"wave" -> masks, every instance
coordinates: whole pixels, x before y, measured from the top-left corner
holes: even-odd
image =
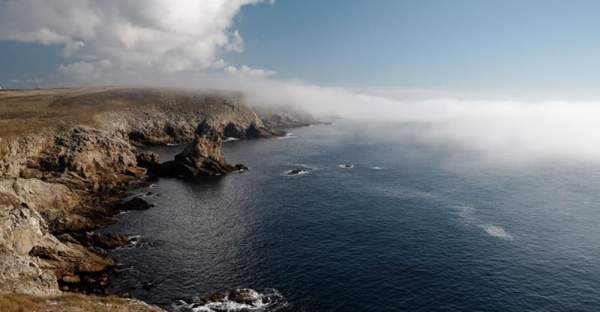
[[[115,248],[118,250],[123,249],[127,249],[138,248],[144,246],[146,243],[142,241],[142,236],[140,235],[130,235],[132,236],[128,236],[128,243],[124,246]]]
[[[350,169],[354,168],[354,165],[350,164],[339,164],[338,167],[344,169]]]
[[[512,240],[514,239],[513,235],[512,235],[506,231],[503,227],[491,224],[482,224],[484,225],[480,225],[480,226],[488,235],[499,238],[508,240]]]
[[[284,139],[291,139],[296,138],[296,136],[292,134],[294,133],[288,132],[284,135],[286,136],[277,137],[277,139],[283,140]]]
[[[204,298],[194,300],[191,304],[181,300],[174,306],[174,312],[224,312],[247,311],[275,311],[288,305],[284,297],[275,289],[268,288],[260,292],[247,288],[242,288],[229,291],[223,291],[212,294]]]
[[[293,166],[300,167],[308,169],[315,170],[317,169],[316,166],[306,164],[302,163],[288,163],[288,165]]]
[[[377,166],[374,166],[370,167],[370,169],[375,170],[382,170],[386,169],[383,167]]]
[[[308,174],[310,171],[303,169],[293,169],[289,170],[288,169],[285,173],[284,171],[284,175],[289,176],[299,176]]]
[[[507,231],[502,226],[492,224],[482,223],[476,215],[476,208],[466,205],[458,205],[452,207],[457,210],[458,215],[464,224],[481,228],[484,232],[493,237],[508,240],[514,240],[514,236]]]
[[[227,142],[237,141],[241,140],[239,138],[231,137],[226,137],[224,141],[222,142],[226,143]]]

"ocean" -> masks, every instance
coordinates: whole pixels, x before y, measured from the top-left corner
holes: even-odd
[[[218,291],[250,287],[264,295],[265,303],[253,310],[263,311],[600,311],[600,165],[564,159],[523,162],[497,161],[452,144],[429,144],[418,137],[420,124],[363,124],[341,121],[336,124],[291,129],[292,135],[285,138],[227,142],[224,153],[229,163],[242,163],[251,168],[246,172],[192,181],[161,178],[148,187],[137,191],[156,206],[148,210],[127,212],[104,231],[138,236],[137,245],[112,252],[119,264],[113,280],[113,288],[167,309],[210,311],[211,307],[197,299]],[[156,148],[164,161],[173,156],[181,147]],[[232,311],[244,307],[229,305]],[[299,174],[288,175],[295,168]]]

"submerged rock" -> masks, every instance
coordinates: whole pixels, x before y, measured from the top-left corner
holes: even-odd
[[[234,302],[250,305],[255,305],[264,304],[262,295],[258,292],[252,289],[246,288],[241,289],[232,290],[229,294],[229,299]]]
[[[151,204],[142,198],[140,197],[135,197],[130,199],[119,204],[117,208],[120,210],[146,210],[154,206]]]
[[[302,169],[292,169],[287,172],[287,175],[299,175],[307,173],[309,171]]]

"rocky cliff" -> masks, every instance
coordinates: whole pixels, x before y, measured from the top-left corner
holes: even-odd
[[[204,93],[167,89],[101,88],[22,91],[3,93],[0,97],[0,227],[0,295],[0,306],[14,307],[20,303],[42,308],[44,302],[57,301],[66,310],[79,310],[90,304],[100,311],[109,302],[117,310],[156,311],[160,309],[131,300],[108,300],[92,296],[66,300],[66,292],[72,291],[103,295],[108,282],[107,271],[115,263],[105,250],[127,244],[127,238],[116,235],[103,235],[93,231],[107,222],[118,210],[124,208],[122,201],[129,189],[144,182],[149,172],[164,172],[155,156],[138,151],[140,146],[175,143],[188,143],[184,151],[168,164],[169,171],[184,176],[221,175],[242,167],[227,164],[221,150],[223,139],[229,137],[248,139],[284,134],[281,128],[295,126],[310,122],[302,118],[291,119],[270,114],[267,121],[245,105],[241,94],[217,92]],[[277,127],[271,125],[274,117],[277,121]]]

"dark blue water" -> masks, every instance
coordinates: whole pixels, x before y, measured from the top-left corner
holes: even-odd
[[[169,308],[179,299],[187,300],[219,290],[246,287],[257,289],[276,288],[286,299],[285,311],[600,311],[600,166],[564,160],[515,164],[487,161],[473,154],[448,146],[422,144],[413,135],[412,125],[356,127],[351,124],[320,126],[292,130],[296,138],[226,143],[226,156],[231,163],[245,163],[251,168],[249,172],[195,182],[166,179],[157,181],[151,191],[161,195],[148,197],[156,206],[148,211],[126,213],[109,231],[142,235],[141,247],[117,250],[115,255],[124,270],[116,278],[117,287],[147,301]],[[308,167],[309,174],[291,177],[284,174],[289,169]],[[338,164],[354,164],[352,169],[339,168]],[[163,150],[163,157],[175,151]]]

